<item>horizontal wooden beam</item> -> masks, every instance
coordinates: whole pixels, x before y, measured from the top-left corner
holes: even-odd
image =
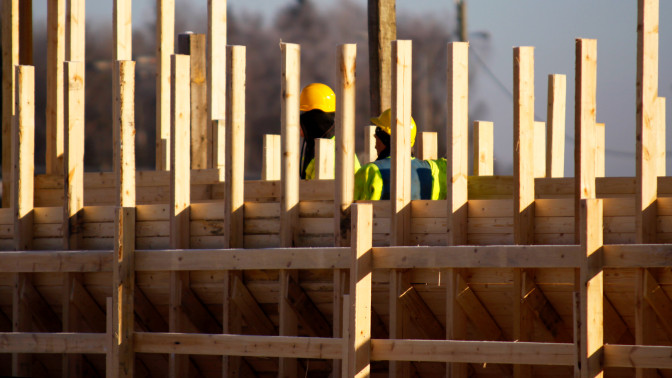
[[[0,334],[0,353],[36,353],[79,354],[83,353],[90,354],[106,354],[109,344],[109,339],[107,334],[101,333],[25,333],[14,333],[4,332]]]
[[[672,266],[672,246],[661,244],[627,244],[622,245],[603,245],[604,263],[604,268],[611,268],[628,267],[633,268],[638,267],[643,268],[666,267]]]
[[[373,247],[373,267],[379,269],[435,268],[501,267],[542,268],[577,267],[579,263],[578,259],[579,247],[566,245],[552,246],[525,246],[520,245],[516,246],[460,246],[438,247]]]
[[[23,251],[21,252],[0,252],[0,259],[3,263],[0,266],[0,273],[21,272],[98,272],[111,271],[112,267],[112,251],[68,251],[64,252],[54,251]]]
[[[200,271],[267,269],[348,269],[348,247],[324,248],[293,248],[226,250],[136,250],[136,271]],[[373,264],[376,269],[439,268],[443,267],[548,268],[578,267],[578,245],[537,246],[461,246],[439,247],[373,247]],[[37,272],[111,272],[112,251],[9,251],[0,253],[0,273]],[[672,246],[663,244],[623,245],[604,245],[604,266],[609,268],[664,267],[672,266]]]
[[[474,363],[557,365],[571,366],[575,363],[576,351],[574,344],[560,343],[516,342],[484,341],[425,340],[400,340],[372,339],[371,360],[380,361],[386,360],[393,361],[463,362]]]
[[[281,336],[263,336],[219,335],[172,333],[153,333],[135,332],[135,353],[167,353],[205,355],[231,355],[251,357],[277,357],[323,359],[341,359],[343,346],[343,338],[320,338]]]
[[[672,369],[672,346],[650,346],[628,345],[612,345],[608,344],[604,346],[604,361],[605,367],[623,367]]]
[[[184,271],[209,270],[284,269],[347,269],[349,265],[348,254],[350,249],[346,246],[336,248],[292,248],[260,249],[206,250],[154,250],[136,251],[136,271],[180,270]]]

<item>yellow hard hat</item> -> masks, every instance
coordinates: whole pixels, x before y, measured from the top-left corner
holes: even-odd
[[[381,128],[385,132],[391,136],[391,109],[387,109],[377,117],[370,118],[370,121],[375,125]],[[413,118],[411,116],[411,147],[413,147],[415,141],[417,130],[416,124]]]
[[[300,95],[300,111],[308,111],[318,109],[326,113],[330,113],[335,112],[336,104],[336,97],[334,91],[327,85],[320,83],[312,83],[303,88]]]

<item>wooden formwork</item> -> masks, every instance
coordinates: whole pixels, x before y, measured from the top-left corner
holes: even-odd
[[[563,178],[566,82],[563,75],[549,75],[548,124],[534,123],[534,57],[532,47],[514,48],[514,176],[492,176],[492,123],[474,124],[474,176],[468,173],[468,43],[448,44],[448,96],[446,201],[410,200],[408,155],[410,111],[410,41],[392,43],[391,110],[397,125],[393,132],[392,201],[353,202],[355,45],[338,46],[336,146],[320,141],[316,161],[319,181],[299,181],[299,45],[282,44],[282,135],[265,137],[263,180],[244,181],[245,47],[225,45],[224,9],[219,2],[209,2],[208,58],[226,60],[226,69],[215,73],[207,63],[209,117],[197,127],[211,137],[199,146],[188,133],[196,127],[190,88],[191,59],[172,53],[172,2],[158,2],[160,41],[156,171],[136,172],[134,165],[134,64],[131,60],[129,3],[115,1],[114,130],[114,172],[83,173],[84,64],[77,59],[82,33],[70,19],[68,61],[62,65],[63,82],[50,74],[63,117],[50,148],[48,175],[34,175],[34,69],[3,58],[4,65],[3,100],[15,98],[11,128],[3,117],[3,171],[6,206],[0,210],[0,357],[0,374],[24,376],[353,376],[598,376],[667,376],[672,374],[672,179],[664,176],[664,99],[657,98],[657,0],[642,0],[639,5],[637,149],[637,177],[604,178],[604,127],[595,120],[596,41],[579,39],[576,45],[575,178]],[[3,54],[17,51],[17,23],[4,23],[18,18],[17,0],[3,0],[3,24]],[[436,134],[422,135],[420,156],[436,158]],[[50,21],[59,22],[63,0],[50,2]]]

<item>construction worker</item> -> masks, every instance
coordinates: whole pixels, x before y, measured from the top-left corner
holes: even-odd
[[[300,95],[300,109],[301,113],[300,118],[301,134],[303,138],[303,143],[301,153],[301,160],[300,173],[302,179],[315,179],[315,138],[334,138],[334,125],[336,102],[336,96],[332,89],[327,85],[320,83],[312,83],[303,88]],[[356,172],[361,166],[355,154],[355,170]]]
[[[363,166],[355,173],[355,192],[354,196],[356,200],[390,200],[390,181],[391,159],[390,155],[391,145],[391,112],[389,108],[377,117],[371,118],[371,123],[377,126],[375,131],[376,143],[375,147],[378,154],[377,160]],[[430,160],[420,160],[412,157],[411,164],[411,199],[446,199],[446,159]],[[415,122],[411,117],[411,149],[414,144],[417,131]]]

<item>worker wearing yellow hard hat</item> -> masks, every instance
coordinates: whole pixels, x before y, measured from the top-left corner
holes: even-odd
[[[320,83],[312,83],[303,88],[300,95],[300,123],[303,140],[300,171],[302,179],[314,179],[315,175],[315,138],[334,138],[334,124],[336,105],[336,96],[332,89],[327,85]],[[360,168],[360,164],[355,154],[355,171]]]
[[[391,110],[387,109],[377,117],[371,118],[371,123],[375,125],[376,148],[378,155],[377,160],[363,166],[355,173],[355,192],[354,196],[356,200],[382,200],[390,199],[390,180],[391,160],[390,156],[391,140]],[[411,159],[411,199],[446,199],[446,159],[430,160]],[[411,149],[414,144],[417,131],[415,122],[411,117]]]

